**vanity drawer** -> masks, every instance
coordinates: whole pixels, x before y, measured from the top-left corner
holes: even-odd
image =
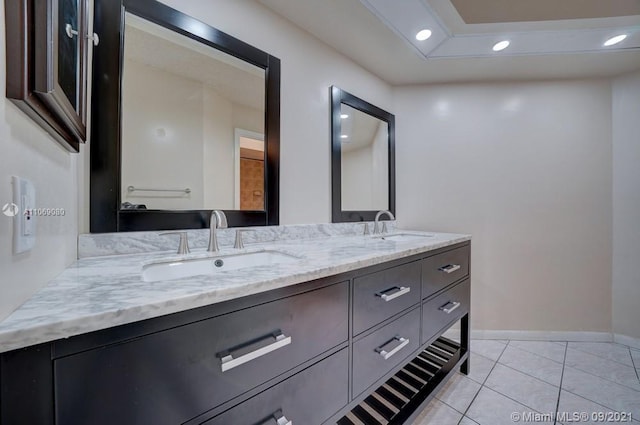
[[[354,279],[353,324],[353,332],[355,336],[392,316],[412,306],[420,301],[420,286],[421,266],[420,261],[402,265]]]
[[[173,425],[184,422],[346,341],[348,337],[348,281],[324,288],[149,335],[121,344],[113,345],[58,359],[54,362],[57,424],[134,424],[145,423]]]
[[[423,304],[422,313],[422,343],[426,342],[449,323],[458,319],[469,311],[470,301],[470,281],[467,279],[452,288]]]
[[[216,417],[203,423],[207,425],[255,424],[289,424],[298,424],[319,425],[334,414],[348,403],[348,349],[344,349],[320,362]]]
[[[355,397],[386,374],[394,367],[400,364],[413,352],[419,348],[420,309],[417,308],[380,329],[356,342],[353,347],[353,393]]]
[[[425,298],[442,289],[452,283],[468,275],[469,274],[470,246],[468,245],[456,249],[438,254],[423,260],[422,267],[422,297]]]

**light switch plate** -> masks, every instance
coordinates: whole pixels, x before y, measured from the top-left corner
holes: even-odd
[[[12,176],[13,192],[13,201],[18,207],[18,214],[13,218],[14,222],[13,227],[13,248],[14,254],[22,253],[30,250],[35,246],[36,238],[36,217],[31,210],[35,208],[36,196],[35,186],[28,180],[16,176]]]

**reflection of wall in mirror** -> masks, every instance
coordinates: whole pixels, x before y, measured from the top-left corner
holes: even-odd
[[[380,122],[371,143],[359,149],[343,151],[341,155],[341,191],[342,210],[348,211],[389,209],[388,195],[388,127],[386,122]]]
[[[233,209],[234,199],[234,128],[239,127],[262,133],[264,126],[264,113],[260,110],[233,103],[202,83],[127,59],[125,63],[125,76],[123,83],[122,201],[145,205],[149,208],[168,209]],[[189,188],[193,191],[188,195],[154,193],[147,197],[143,192],[130,194],[125,191],[128,185],[162,188]]]

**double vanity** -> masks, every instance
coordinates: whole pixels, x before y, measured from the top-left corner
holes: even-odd
[[[457,368],[468,373],[470,278],[470,236],[396,230],[394,221],[378,222],[383,212],[392,221],[395,211],[395,115],[333,85],[315,103],[330,100],[331,168],[331,225],[280,226],[280,111],[281,59],[156,0],[93,0],[93,41],[89,212],[90,234],[78,237],[78,260],[0,323],[0,424],[68,425],[133,424],[243,425],[408,424]],[[8,2],[7,23],[20,22],[34,0]],[[457,320],[462,324],[459,343],[442,336]]]
[[[294,424],[351,423],[379,424],[408,422],[456,369],[468,370],[470,236],[395,230],[383,235],[362,235],[362,223],[343,223],[330,225],[262,227],[245,235],[245,249],[231,249],[235,229],[218,230],[221,251],[212,253],[199,248],[181,256],[170,251],[142,252],[154,247],[167,249],[166,238],[153,233],[82,235],[80,241],[80,259],[0,324],[0,423],[65,424]],[[461,343],[440,336],[461,318]],[[194,246],[204,246],[207,230],[189,231]]]

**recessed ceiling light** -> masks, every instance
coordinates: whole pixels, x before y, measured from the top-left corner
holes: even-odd
[[[614,45],[621,42],[622,41],[627,38],[627,35],[626,34],[622,34],[609,38],[606,42],[605,40],[604,46],[606,47]]]
[[[347,114],[341,114],[340,117],[341,119],[345,119],[349,117],[349,115]]]
[[[432,31],[428,29],[423,29],[417,33],[415,37],[418,41],[422,41],[426,40],[431,37],[432,33]]]
[[[343,139],[347,139],[348,137],[348,136],[344,134],[340,136],[342,140]]]
[[[507,40],[503,40],[495,44],[492,49],[497,52],[497,51],[501,51],[507,48],[510,44],[511,43]]]

